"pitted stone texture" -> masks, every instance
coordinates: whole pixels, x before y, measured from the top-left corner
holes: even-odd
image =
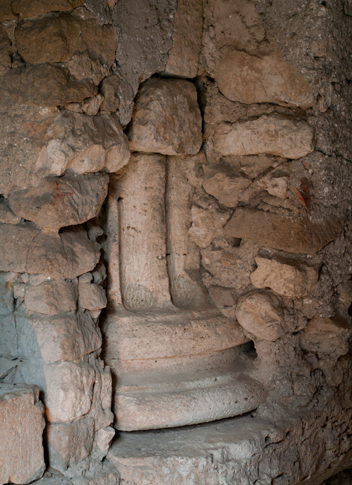
[[[12,385],[0,383],[0,435],[2,438],[0,441],[0,484],[5,484],[9,482],[17,484],[29,483],[40,478],[43,474],[46,467],[44,462],[43,437],[43,432],[45,425],[45,421],[43,415],[43,406],[39,399],[39,392],[37,387],[22,384]]]
[[[274,295],[266,291],[262,292],[255,291],[251,291],[241,297],[237,304],[236,315],[238,321],[247,333],[255,338],[262,340],[274,341],[281,337],[285,332],[284,323],[284,313],[282,305],[279,299]]]
[[[255,56],[242,51],[238,51],[231,48],[227,48],[222,50],[215,73],[215,78],[219,86],[220,91],[230,100],[248,104],[265,102],[277,104],[286,104],[306,108],[312,105],[313,101],[312,89],[307,81],[298,70],[284,60],[279,53],[269,55],[261,57]]]
[[[176,11],[172,38],[173,42],[172,47],[169,52],[168,60],[166,64],[165,71],[170,74],[184,77],[193,78],[197,75],[199,58],[202,40],[203,10],[203,4],[201,0],[179,0]]]
[[[270,288],[278,294],[292,298],[301,298],[310,294],[313,292],[318,280],[318,269],[293,260],[287,260],[269,259],[258,256],[255,260],[258,268],[251,274],[251,280],[253,285],[257,288]]]
[[[323,318],[316,316],[309,321],[307,326],[302,333],[300,341],[303,348],[312,352],[316,352],[320,354],[324,354],[340,356],[348,353],[349,349],[348,340],[350,332],[348,324],[345,319],[337,315],[337,316],[330,318]]]
[[[71,314],[49,318],[47,317],[31,316],[16,314],[17,344],[18,342],[18,357],[25,357],[29,359],[34,359],[43,360],[47,362],[68,361],[74,361],[100,348],[102,342],[100,332],[96,327],[89,313],[78,312],[77,315]]]
[[[18,189],[11,192],[9,200],[10,206],[15,214],[25,219],[33,222],[39,227],[48,232],[57,232],[60,228],[83,223],[97,216],[106,197],[108,188],[108,176],[104,174],[90,174],[82,176],[67,174],[61,177],[55,177],[43,179],[39,185],[22,190]]]
[[[252,155],[264,153],[278,156],[283,158],[296,159],[303,157],[314,150],[314,128],[310,126],[304,121],[299,121],[282,116],[276,115],[268,116],[264,115],[253,121],[246,121],[242,123],[222,123],[217,127],[214,137],[214,149],[223,155]]]
[[[107,301],[105,291],[102,287],[91,283],[80,283],[78,288],[79,294],[79,303],[82,308],[92,311],[100,310],[106,307]]]
[[[83,19],[74,15],[62,14],[58,16],[46,16],[38,19],[28,20],[19,25],[15,31],[16,44],[20,55],[27,62],[32,64],[53,63],[64,62],[71,58],[74,53],[88,51],[91,57],[100,59],[102,64],[106,64],[110,67],[114,61],[117,44],[116,35],[112,26],[101,26],[97,20],[93,18]]]
[[[328,216],[327,220],[314,222],[307,219],[294,216],[289,216],[262,211],[244,207],[241,207],[236,209],[233,215],[223,230],[228,237],[248,239],[255,242],[261,246],[272,248],[294,253],[303,253],[312,254],[317,252],[330,242],[336,239],[342,231],[344,225],[343,221],[335,216]]]
[[[44,14],[49,12],[56,11],[69,11],[75,9],[75,8],[84,4],[84,0],[31,0],[31,2],[27,2],[26,0],[11,0],[11,7],[13,12],[18,15],[22,18],[29,18]]]
[[[251,183],[250,179],[239,176],[240,177],[235,177],[220,171],[204,181],[203,186],[207,193],[215,197],[222,204],[228,207],[236,207],[241,194]]]
[[[197,91],[191,82],[179,79],[151,79],[142,86],[137,98],[132,119],[131,128],[129,133],[130,147],[132,151],[154,152],[166,155],[175,155],[196,154],[200,149],[202,143],[201,122],[201,116],[197,101]]]
[[[28,222],[21,225],[14,225],[4,224],[0,225],[0,246],[4,249],[0,261],[0,271],[11,271],[22,273],[36,274],[40,273],[55,278],[63,278],[72,279],[94,269],[100,258],[99,248],[97,244],[89,240],[85,231],[81,228],[63,231],[59,236],[45,234]]]
[[[55,315],[62,311],[65,312],[71,312],[76,310],[77,304],[77,298],[75,286],[72,282],[61,280],[53,280],[49,279],[36,286],[26,286],[25,291],[25,306],[27,311],[47,315]]]

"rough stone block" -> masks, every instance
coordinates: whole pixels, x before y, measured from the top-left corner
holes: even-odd
[[[219,171],[219,172],[204,181],[203,186],[206,192],[213,196],[219,200],[220,204],[224,205],[228,207],[236,207],[241,193],[244,190],[251,184],[251,181],[246,178],[242,177],[233,177]]]
[[[13,213],[9,207],[8,202],[4,199],[0,199],[0,223],[16,224],[20,222],[21,218],[17,216]]]
[[[31,0],[31,2],[27,2],[26,0],[12,0],[12,10],[15,14],[20,16],[22,18],[30,18],[50,12],[55,11],[64,11],[66,12],[84,4],[84,0]]]
[[[345,223],[340,219],[332,215],[322,222],[315,222],[308,219],[294,216],[287,216],[263,211],[245,207],[241,207],[236,209],[233,215],[225,227],[224,231],[227,237],[231,237],[247,239],[256,242],[259,246],[272,248],[294,253],[303,253],[312,254],[317,252],[330,242],[336,239],[340,234]]]
[[[12,385],[0,383],[0,484],[4,484],[9,482],[17,484],[28,483],[40,478],[45,471],[44,454],[42,439],[45,422],[43,415],[43,406],[39,399],[39,392],[37,386],[29,386],[22,384]]]
[[[314,128],[310,126],[305,122],[296,120],[282,116],[274,115],[269,116],[264,115],[253,121],[246,121],[242,123],[222,123],[217,127],[214,137],[214,149],[223,155],[252,155],[264,153],[278,156],[283,158],[296,159],[303,157],[314,150]]]
[[[349,350],[348,340],[349,336],[349,326],[346,320],[340,316],[337,316],[330,318],[313,317],[308,323],[301,335],[300,341],[303,348],[312,352],[339,356],[347,354]]]
[[[61,311],[66,312],[71,312],[76,310],[77,306],[77,299],[75,286],[72,282],[61,280],[55,280],[49,279],[36,286],[25,286],[25,306],[27,311],[47,315],[53,315],[57,314]]]
[[[95,284],[83,283],[79,282],[79,302],[81,307],[88,310],[93,311],[101,310],[106,307],[107,301],[105,291],[103,288]]]
[[[197,91],[191,82],[179,79],[151,79],[143,85],[136,100],[129,137],[131,150],[168,155],[197,154],[202,144],[201,121],[201,116],[197,101]]]
[[[14,293],[13,284],[14,280],[13,275],[4,273],[0,273],[0,314],[2,316],[11,314],[14,310]]]
[[[215,78],[219,86],[220,91],[228,98],[233,101],[249,104],[256,103],[263,103],[286,104],[306,108],[312,105],[313,101],[312,89],[307,81],[302,75],[299,70],[286,62],[279,53],[260,57],[230,48],[224,48],[220,54],[220,58],[215,71]]]
[[[19,356],[18,353],[17,336],[16,331],[15,318],[13,314],[8,315],[0,315],[0,356],[10,358],[15,358]]]

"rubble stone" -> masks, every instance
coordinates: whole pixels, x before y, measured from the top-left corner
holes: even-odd
[[[61,280],[52,280],[50,279],[36,286],[26,286],[25,291],[25,306],[27,311],[47,315],[55,315],[62,311],[65,312],[71,312],[76,310],[77,302],[75,287],[72,282]]]
[[[129,136],[131,150],[168,155],[174,155],[197,154],[202,144],[201,123],[201,116],[197,101],[197,91],[191,82],[179,79],[151,79],[143,85],[136,100]]]
[[[14,309],[14,294],[13,281],[14,279],[11,274],[0,273],[0,315],[4,316],[13,313]]]
[[[302,217],[281,215],[245,207],[241,207],[236,209],[233,215],[223,230],[228,237],[248,239],[255,242],[263,247],[268,247],[294,253],[303,253],[312,254],[317,252],[326,245],[338,237],[342,230],[344,224],[342,220],[334,216],[328,217],[326,221],[322,222],[314,222]]]
[[[198,207],[193,206],[191,210],[191,219],[192,225],[189,231],[190,238],[201,248],[205,248],[209,246],[213,239],[217,236],[217,232],[214,226],[213,215],[208,211]]]
[[[312,352],[317,352],[321,354],[337,355],[338,356],[345,355],[349,350],[348,340],[349,334],[349,327],[347,321],[339,315],[331,318],[323,318],[316,316],[309,321],[307,326],[302,333],[300,341],[303,348]]]
[[[250,185],[251,181],[246,178],[242,177],[233,177],[229,176],[224,173],[218,172],[213,176],[205,180],[203,184],[203,188],[207,191],[206,192],[218,199],[220,203],[228,207],[236,207],[240,196],[240,193]]]
[[[0,434],[2,438],[0,441],[0,483],[5,484],[9,482],[17,484],[28,483],[41,478],[45,470],[44,453],[42,441],[43,432],[45,425],[45,421],[43,415],[43,406],[39,399],[39,392],[37,386],[29,386],[22,384],[12,385],[0,383]]]
[[[105,292],[103,288],[95,284],[85,283],[80,282],[78,287],[79,291],[79,303],[82,308],[92,311],[100,310],[106,307],[107,303]]]
[[[49,12],[56,11],[69,11],[75,8],[84,4],[84,0],[33,0],[29,3],[25,0],[12,0],[11,3],[12,10],[15,14],[20,16],[22,18],[29,18],[44,14]]]
[[[270,288],[278,294],[292,298],[301,298],[310,294],[313,292],[318,280],[318,272],[316,268],[303,264],[293,260],[289,261],[285,260],[281,261],[277,259],[269,259],[261,257],[256,257],[255,260],[257,265],[257,269],[250,276],[253,285],[257,288]]]
[[[304,121],[299,121],[282,116],[276,115],[268,116],[264,115],[255,120],[238,123],[221,123],[217,128],[214,137],[214,148],[223,155],[252,155],[264,153],[290,159],[297,159],[302,157],[313,151],[314,147],[314,128],[310,126]]]

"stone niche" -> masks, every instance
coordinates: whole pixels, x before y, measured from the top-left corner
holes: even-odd
[[[350,0],[288,2],[280,0],[3,0],[0,4],[0,414],[0,483],[55,485],[348,485],[352,466],[352,380],[351,337],[352,291],[351,162],[352,65],[351,61],[352,9]]]

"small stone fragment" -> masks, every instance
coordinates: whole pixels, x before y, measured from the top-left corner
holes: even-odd
[[[12,191],[9,198],[10,207],[16,215],[33,222],[45,231],[50,232],[56,232],[62,227],[80,224],[89,220],[97,216],[106,197],[108,188],[108,176],[104,174],[88,174],[84,176],[67,174],[61,177],[55,177],[43,179],[40,185],[21,190],[19,189]]]
[[[19,223],[21,219],[21,217],[15,215],[11,210],[6,200],[0,197],[0,223],[15,224]]]
[[[309,84],[299,71],[291,65],[285,61],[279,53],[269,55],[261,57],[251,55],[243,51],[234,50],[233,48],[225,48],[221,53],[221,58],[216,67],[215,78],[223,95],[232,101],[248,104],[257,103],[263,103],[286,104],[306,108],[312,105],[313,101],[313,97],[312,90]]]
[[[269,259],[258,257],[254,259],[256,260],[257,268],[250,276],[253,285],[257,288],[270,288],[278,294],[292,298],[301,298],[312,293],[318,280],[318,273],[317,269],[295,261],[289,261],[281,262],[275,259]]]
[[[189,230],[189,235],[192,241],[196,244],[201,248],[205,248],[209,246],[213,239],[217,236],[217,232],[214,223],[213,213],[195,206],[193,206],[191,210],[191,218],[192,224]]]
[[[303,157],[314,150],[314,128],[310,126],[304,121],[299,121],[277,115],[264,115],[253,121],[248,121],[241,123],[222,123],[217,127],[214,137],[214,148],[223,155],[252,155],[264,153],[278,156],[283,158],[296,159]]]
[[[101,107],[102,111],[112,112],[116,112],[119,106],[120,101],[117,95],[117,90],[120,82],[120,78],[116,75],[112,75],[105,78],[102,82],[101,88],[101,92],[104,97],[104,100]]]
[[[327,244],[337,238],[343,229],[344,222],[336,217],[332,216],[328,217],[325,222],[313,222],[306,218],[281,215],[245,207],[238,207],[224,229],[226,236],[251,240],[263,247],[268,247],[294,253],[302,253],[313,254],[317,252]]]
[[[311,319],[301,335],[301,347],[310,351],[327,354],[334,354],[338,356],[347,354],[349,350],[348,340],[349,334],[349,328],[348,324],[344,318],[338,315],[331,318],[324,318],[316,316]]]
[[[106,307],[107,303],[106,295],[104,289],[96,284],[84,283],[79,282],[79,302],[81,307],[88,310],[93,311],[101,310]]]
[[[61,311],[66,312],[71,312],[76,310],[77,303],[76,301],[75,288],[72,282],[61,280],[48,280],[36,286],[27,286],[25,289],[25,306],[27,311],[47,315],[53,315],[57,314]]]
[[[15,318],[14,314],[10,314],[8,315],[0,315],[0,355],[5,358],[12,359],[19,357],[18,345],[17,344],[17,334]]]
[[[101,94],[97,94],[97,95],[85,102],[82,106],[82,111],[86,114],[90,116],[94,116],[98,114],[100,107],[102,104],[104,98]]]
[[[46,468],[44,460],[43,437],[43,432],[45,425],[45,421],[43,415],[43,406],[39,399],[39,391],[37,387],[32,385],[19,384],[15,385],[0,383],[0,435],[2,438],[0,441],[0,484],[12,483],[19,484],[32,482],[40,478],[43,474]]]
[[[109,68],[106,64],[102,64],[102,62],[97,58],[92,59],[87,51],[82,52],[75,52],[70,59],[70,60],[65,63],[65,66],[73,77],[78,80],[91,79],[95,85],[99,85],[103,78],[109,74]]]
[[[241,297],[238,303],[236,311],[236,316],[239,323],[245,330],[259,339],[263,340],[274,341],[281,337],[284,333],[284,313],[279,299],[274,295],[268,292],[261,292],[254,290]]]
[[[201,125],[202,121],[197,99],[197,91],[191,82],[179,79],[158,79],[152,78],[143,85],[139,93],[135,104],[129,136],[131,150],[169,155],[176,155],[197,154],[201,147],[202,141]]]
[[[208,193],[216,198],[219,202],[227,207],[235,207],[237,204],[239,199],[240,193],[244,190],[251,184],[251,180],[247,179],[243,177],[231,177],[224,173],[220,172],[210,178],[206,179],[203,184],[203,187],[206,191]]]

